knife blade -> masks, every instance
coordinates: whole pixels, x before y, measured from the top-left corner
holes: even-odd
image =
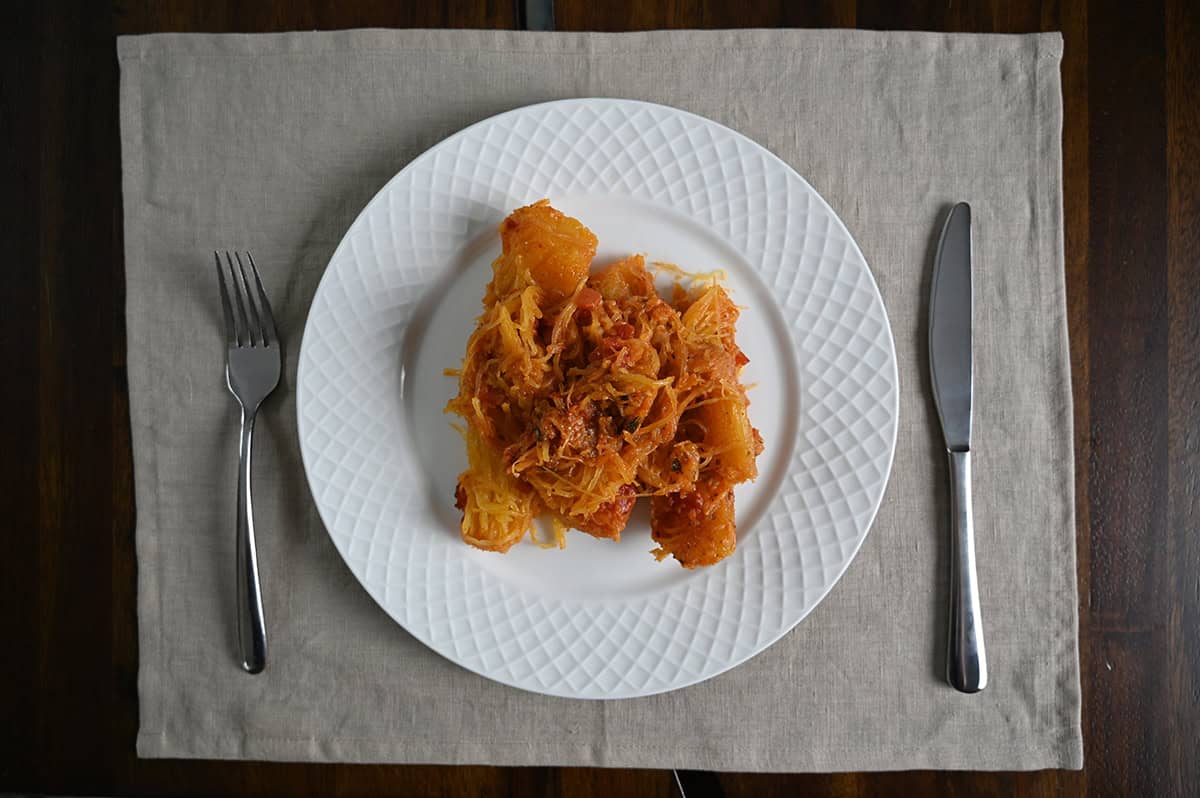
[[[971,494],[971,437],[973,406],[973,340],[972,232],[971,209],[967,203],[959,203],[951,209],[942,230],[935,259],[929,314],[929,352],[932,387],[949,461],[951,504],[951,558],[947,682],[962,692],[975,693],[987,685],[987,668],[975,557]]]

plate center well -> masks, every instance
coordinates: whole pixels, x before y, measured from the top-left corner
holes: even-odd
[[[759,479],[736,489],[739,542],[750,537],[784,477],[797,433],[801,397],[793,346],[777,305],[743,257],[721,238],[694,219],[650,203],[615,195],[549,196],[554,206],[588,226],[599,237],[598,267],[632,253],[643,253],[649,261],[671,262],[693,273],[724,269],[726,287],[742,310],[737,333],[738,344],[751,358],[742,378],[750,387],[750,417],[763,436],[767,448],[759,458]],[[434,532],[457,540],[459,515],[452,502],[457,475],[467,466],[463,440],[449,424],[459,418],[443,414],[444,405],[457,392],[457,382],[442,371],[460,364],[500,245],[498,235],[491,230],[472,242],[448,268],[450,273],[431,296],[426,297],[405,345],[405,430],[421,460],[429,518],[439,527]],[[578,531],[569,532],[566,550],[543,550],[527,540],[503,555],[480,551],[461,543],[462,553],[499,578],[532,592],[561,599],[596,599],[655,593],[706,571],[685,572],[672,558],[659,563],[648,552],[655,547],[649,532],[647,502],[643,499],[619,542],[598,540]],[[497,210],[496,224],[513,209]],[[399,534],[431,534],[428,529]]]

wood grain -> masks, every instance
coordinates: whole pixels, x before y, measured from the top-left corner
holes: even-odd
[[[37,334],[39,312],[36,227],[38,218],[34,205],[27,200],[38,192],[39,120],[30,110],[30,85],[36,85],[43,55],[31,36],[0,47],[0,183],[11,200],[2,200],[6,224],[0,226],[0,248],[11,265],[2,271],[3,287],[0,291],[0,360],[6,372],[0,397],[0,461],[0,516],[5,522],[5,556],[0,558],[0,635],[20,649],[37,646],[39,597],[29,592],[40,567],[38,524],[38,440],[32,432],[39,411],[35,386],[38,371]],[[10,687],[0,692],[0,719],[7,727],[18,723],[26,726],[26,734],[4,734],[4,755],[0,757],[0,788],[23,776],[38,752],[28,728],[34,722],[38,708],[34,688],[34,656],[26,651],[24,656],[0,657],[0,683]],[[31,13],[12,21],[20,29],[33,34]]]
[[[1180,796],[1200,785],[1200,756],[1196,756],[1200,731],[1200,537],[1196,534],[1200,511],[1200,313],[1196,313],[1200,289],[1200,60],[1195,47],[1200,38],[1200,9],[1194,1],[1173,0],[1167,4],[1166,22],[1167,38],[1166,86],[1168,195],[1167,199],[1168,381],[1167,438],[1168,442],[1167,525],[1163,555],[1167,570],[1166,607],[1167,698],[1172,707],[1166,725],[1168,748],[1165,760],[1154,758],[1163,769],[1169,791]]]
[[[1086,471],[1090,504],[1090,580],[1085,600],[1090,623],[1084,677],[1088,690],[1089,757],[1105,764],[1104,787],[1120,794],[1163,794],[1167,776],[1165,763],[1157,759],[1168,743],[1166,724],[1149,723],[1135,734],[1122,727],[1126,717],[1164,718],[1173,711],[1162,666],[1168,657],[1165,622],[1172,595],[1163,588],[1167,574],[1165,551],[1167,499],[1167,300],[1166,239],[1167,180],[1165,110],[1165,21],[1162,6],[1132,16],[1096,3],[1089,12],[1089,50],[1106,56],[1089,60],[1090,94],[1088,301],[1090,446]]]
[[[101,722],[107,726],[128,701],[112,689],[111,557],[106,518],[111,514],[112,388],[110,357],[115,274],[110,267],[119,170],[117,131],[111,101],[117,87],[106,8],[86,5],[69,14],[42,13],[36,29],[42,60],[30,98],[39,128],[35,219],[38,316],[35,337],[25,343],[37,352],[36,390],[38,411],[28,430],[36,439],[38,568],[26,576],[24,588],[36,603],[37,632],[31,665],[37,709],[30,727],[40,779],[61,780],[65,789],[87,789],[87,773],[103,772],[120,756],[122,744],[110,735],[83,732]]]
[[[126,795],[551,796],[676,795],[671,772],[594,769],[322,765],[136,760],[137,674],[135,518],[126,377],[115,34],[161,31],[254,31],[363,27],[515,27],[518,17],[508,0],[397,3],[380,0],[172,0],[115,0],[107,2],[30,4],[10,11],[0,65],[0,164],[7,262],[0,291],[0,481],[7,547],[0,564],[0,632],[12,647],[0,666],[0,790]],[[563,30],[627,30],[674,27],[858,27],[988,32],[1064,31],[1064,172],[1068,314],[1075,409],[1080,616],[1086,769],[1082,773],[682,774],[690,796],[1078,795],[1190,795],[1200,781],[1200,534],[1200,269],[1200,13],[1194,0],[1166,0],[1137,7],[1084,0],[976,1],[792,0],[556,0],[556,21]]]

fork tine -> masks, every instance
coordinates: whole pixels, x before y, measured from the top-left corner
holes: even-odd
[[[230,273],[231,291],[235,299],[233,303],[237,342],[239,346],[253,345],[253,341],[250,330],[251,320],[245,304],[245,294],[238,277],[238,271],[229,252],[225,251],[225,259]]]
[[[224,320],[225,334],[227,345],[237,345],[237,334],[226,279],[219,254],[214,250],[214,256],[219,285]]]
[[[258,306],[260,310],[264,336],[265,346],[271,346],[273,342],[278,344],[278,339],[275,322],[271,308],[255,262],[251,254],[248,250],[246,253],[257,289]]]
[[[254,347],[261,346],[266,347],[266,332],[263,326],[263,319],[262,302],[256,301],[254,290],[250,285],[250,278],[246,274],[246,264],[242,261],[240,252],[234,250],[233,256],[238,264],[238,274],[241,278],[241,287],[245,290],[246,306],[250,312],[250,346]]]
[[[244,265],[239,253],[235,250],[233,254],[237,264],[235,283],[240,276],[240,286],[241,294],[245,302],[247,311],[247,319],[249,327],[248,332],[250,346],[265,345],[261,322],[261,315],[257,306],[254,301]]]

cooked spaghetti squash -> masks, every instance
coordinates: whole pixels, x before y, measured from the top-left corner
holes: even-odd
[[[502,248],[461,368],[447,373],[459,378],[459,392],[446,408],[463,419],[469,466],[459,477],[455,502],[462,511],[461,534],[467,544],[503,553],[533,531],[535,517],[550,516],[556,540],[541,545],[565,545],[565,531],[573,528],[601,538],[619,539],[638,497],[651,496],[651,528],[658,559],[673,555],[685,568],[712,564],[731,554],[736,544],[732,487],[757,476],[756,459],[764,444],[748,418],[746,392],[738,377],[747,359],[734,341],[738,309],[715,279],[675,285],[670,302],[659,295],[642,256],[635,255],[590,274],[598,240],[582,223],[558,212],[545,200],[515,211],[499,226]]]

